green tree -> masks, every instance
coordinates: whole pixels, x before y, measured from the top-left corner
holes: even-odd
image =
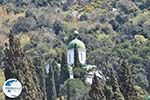
[[[68,80],[67,87],[67,100],[71,100],[70,87],[70,82]]]
[[[4,60],[5,68],[5,72],[4,70],[6,80],[10,78],[15,78],[19,80],[22,84],[23,88],[24,87],[20,96],[14,100],[42,100],[44,98],[43,95],[42,90],[40,89],[36,74],[35,69],[35,65],[34,67],[32,63],[30,58],[29,60],[29,56],[28,58],[21,49],[20,47],[20,43],[19,39],[15,37],[11,34],[9,34],[9,45],[7,44],[5,44],[6,47],[4,52],[5,52]],[[11,100],[11,99],[6,97],[6,100]]]
[[[114,69],[112,68],[110,68],[110,75],[109,79],[110,77],[109,81],[109,85],[113,86],[112,87],[113,95],[113,99],[116,100],[125,100],[123,95],[120,90],[119,86],[118,81],[115,76],[114,71]]]
[[[105,85],[104,90],[106,91],[104,91],[106,98],[106,100],[112,100],[113,96],[113,94],[112,87],[109,85]]]
[[[38,78],[38,81],[41,89],[44,95],[44,96],[43,100],[47,100],[46,95],[46,73],[44,65],[45,67],[45,61],[43,57],[42,58],[42,54],[41,57],[39,57],[35,58],[36,64],[36,74]]]
[[[57,85],[56,85],[58,89],[57,89],[59,93],[60,85],[63,85],[65,81],[69,78],[69,71],[67,61],[66,53],[63,52],[62,54],[61,65],[60,77],[58,81],[60,82],[56,84],[59,84]]]
[[[46,85],[47,89],[46,87],[47,91],[47,100],[56,100],[57,96],[56,91],[55,81],[54,74],[54,70],[53,66],[50,66],[48,76],[47,74]]]
[[[60,79],[60,84],[64,84],[64,81],[68,79],[69,77],[69,72],[68,67],[66,54],[64,53],[62,53],[62,57],[61,66]]]
[[[120,80],[121,90],[125,98],[125,100],[135,100],[136,95],[137,97],[136,91],[135,91],[133,82],[131,72],[130,66],[128,64],[126,60],[124,60],[121,65],[119,77]]]
[[[103,91],[101,87],[100,81],[96,75],[94,73],[93,81],[91,86],[91,90],[89,92],[89,100],[106,100],[106,98]]]
[[[80,67],[81,65],[80,64],[78,51],[77,45],[75,43],[74,48],[74,67]]]
[[[56,91],[57,95],[59,94],[60,82],[60,77],[59,66],[56,61],[57,60],[53,60],[51,64],[53,67],[54,75],[54,79]]]
[[[79,79],[69,79],[65,81],[64,85],[61,89],[60,94],[62,96],[66,96],[68,100],[81,100],[81,99],[86,92],[88,91],[84,83]]]

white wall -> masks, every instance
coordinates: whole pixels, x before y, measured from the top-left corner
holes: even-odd
[[[67,59],[68,65],[70,65],[74,64],[74,49],[71,49],[67,51]],[[86,62],[86,50],[82,49],[78,49],[79,59],[79,60],[81,64],[85,64]]]

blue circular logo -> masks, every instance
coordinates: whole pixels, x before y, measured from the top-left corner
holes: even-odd
[[[21,94],[22,90],[22,86],[20,82],[16,79],[9,79],[6,81],[5,82],[3,85],[3,91],[6,96],[10,98],[15,98],[19,96]]]

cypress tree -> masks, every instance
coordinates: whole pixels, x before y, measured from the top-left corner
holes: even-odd
[[[64,81],[68,79],[69,77],[69,72],[68,67],[66,54],[64,53],[62,53],[62,57],[61,66],[60,79],[60,84],[64,84]]]
[[[84,73],[85,75],[85,71],[82,66],[82,65],[79,60],[79,57],[77,45],[75,43],[74,48],[74,69],[73,67],[74,78],[79,78],[83,79]]]
[[[68,80],[67,87],[67,100],[71,100],[70,89],[70,80]]]
[[[147,69],[147,73],[148,85],[148,89],[147,90],[150,95],[150,65],[146,65],[149,66],[145,69]],[[147,64],[148,64],[148,63],[147,62]]]
[[[105,85],[104,91],[105,97],[106,95],[106,100],[112,100],[113,96],[113,94],[112,87],[109,85]]]
[[[132,79],[130,66],[128,65],[127,61],[123,61],[121,65],[119,77],[120,80],[121,90],[125,98],[125,100],[135,100],[136,94],[136,92],[134,88],[133,81]]]
[[[63,31],[63,28],[60,20],[55,20],[54,25],[53,23],[53,28],[55,32],[56,36],[57,35],[62,31]]]
[[[77,45],[75,43],[74,48],[74,67],[80,67],[80,64],[78,51]]]
[[[123,95],[120,90],[119,85],[114,73],[114,69],[112,68],[110,68],[110,74],[109,81],[109,85],[111,85],[113,93],[113,97],[111,97],[115,100],[125,100]]]
[[[106,98],[103,91],[101,87],[103,86],[100,84],[100,81],[94,73],[93,82],[92,80],[91,90],[89,92],[89,100],[106,100]]]
[[[60,82],[60,74],[58,66],[56,60],[53,60],[52,63],[54,74],[54,78],[56,90],[56,94],[58,95],[59,93],[59,89],[60,85],[59,80]]]
[[[10,78],[15,78],[19,80],[22,84],[23,88],[21,95],[18,97],[14,99],[16,100],[42,100],[43,98],[43,94],[39,86],[39,83],[38,83],[36,74],[35,69],[35,65],[34,67],[31,61],[24,53],[21,49],[20,46],[20,42],[18,38],[15,38],[11,33],[9,36],[9,45],[7,44],[5,44],[6,47],[4,52],[5,52],[4,60],[5,68],[4,72],[6,80]],[[6,100],[11,100],[11,99],[6,97]]]
[[[57,92],[59,95],[60,85],[63,85],[65,81],[69,78],[69,72],[68,67],[66,54],[64,52],[62,53],[61,66],[60,77],[57,84],[56,83]]]
[[[38,79],[40,87],[44,95],[44,96],[43,100],[47,100],[46,95],[46,73],[44,65],[45,67],[45,61],[43,56],[41,55],[42,56],[35,59],[36,63],[35,66],[36,64],[36,72]]]
[[[47,93],[47,100],[56,100],[57,98],[56,89],[54,75],[54,71],[53,66],[50,66],[48,76],[47,74],[46,85],[47,89],[46,87]]]

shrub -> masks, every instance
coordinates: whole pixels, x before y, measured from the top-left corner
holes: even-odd
[[[69,96],[74,99],[71,100],[76,100],[82,97],[85,92],[88,92],[85,90],[87,90],[83,82],[79,79],[70,79],[66,81],[65,81],[64,85],[61,90],[60,94],[66,96],[67,95],[71,95]],[[69,86],[69,91],[68,89]]]
[[[88,20],[88,16],[86,14],[82,14],[84,15],[81,15],[79,19],[80,21],[84,21]]]
[[[37,24],[35,19],[32,17],[29,17],[25,18],[21,18],[15,23],[13,27],[13,31],[14,33],[27,32],[35,30],[37,28]]]
[[[144,42],[148,40],[142,35],[135,35],[135,40],[140,42]]]

